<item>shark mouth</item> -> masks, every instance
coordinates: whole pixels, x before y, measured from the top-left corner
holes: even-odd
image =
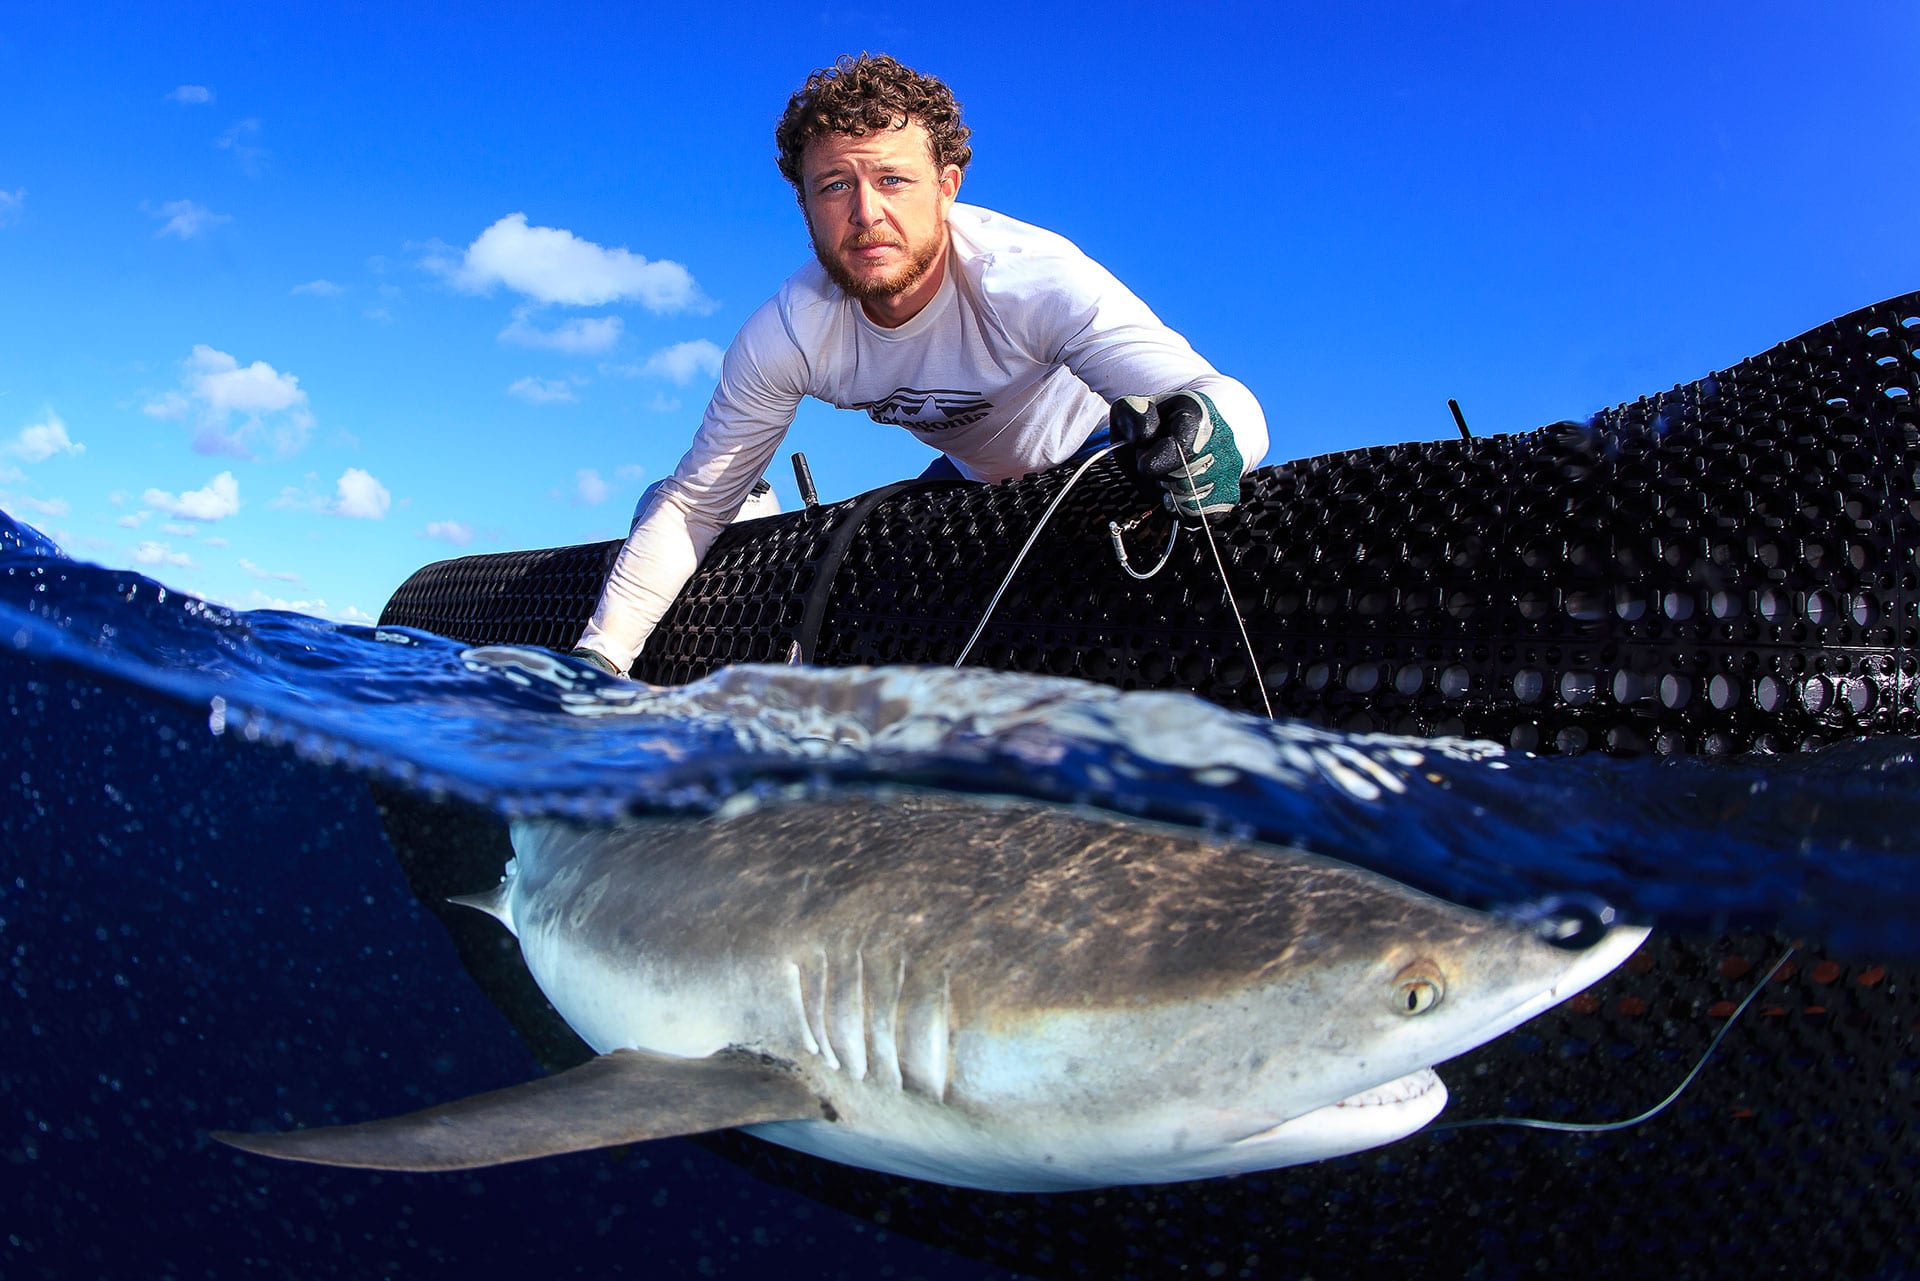
[[[1447,1096],[1444,1084],[1432,1068],[1423,1068],[1236,1140],[1232,1146],[1242,1148],[1266,1146],[1299,1150],[1287,1163],[1342,1154],[1394,1140],[1424,1126],[1444,1107]]]
[[[1382,1085],[1354,1094],[1331,1105],[1337,1108],[1363,1108],[1400,1105],[1422,1097],[1442,1083],[1432,1068],[1423,1068]]]

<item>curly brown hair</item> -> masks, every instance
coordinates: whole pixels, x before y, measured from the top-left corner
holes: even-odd
[[[961,121],[961,108],[948,87],[937,78],[913,71],[887,54],[842,55],[831,67],[816,70],[790,99],[776,130],[777,160],[781,173],[799,192],[803,151],[813,139],[830,134],[859,135],[918,122],[928,130],[933,161],[939,169],[950,163],[964,170],[971,160],[970,129]]]

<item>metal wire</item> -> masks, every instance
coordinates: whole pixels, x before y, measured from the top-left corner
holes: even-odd
[[[1118,447],[1110,444],[1089,455],[1050,503],[1017,555],[988,603],[976,628],[952,665],[956,668],[961,667],[984,631],[992,614],[1010,583],[1058,507],[1094,462]]]
[[[1124,530],[1118,521],[1110,520],[1108,526],[1111,542],[1118,562],[1123,571],[1136,580],[1145,581],[1157,575],[1170,560],[1180,527],[1178,520],[1173,523],[1167,542],[1159,560],[1152,568],[1143,572],[1135,570],[1130,562],[1123,540]],[[1129,527],[1139,524],[1137,518]]]
[[[962,666],[983,633],[996,607],[1024,561],[1059,506],[1092,465],[1118,447],[1110,444],[1090,454],[1080,465],[1045,510],[990,599],[977,626],[952,664],[957,668]],[[1208,523],[1202,517],[1201,525],[1244,647],[1268,718],[1273,720],[1274,714],[1260,669],[1258,658],[1231,586],[1222,557]],[[1150,578],[1160,570],[1171,556],[1173,541],[1171,537],[1159,564],[1146,574],[1137,573],[1128,563],[1117,522],[1108,522],[1116,553],[1123,568],[1136,579]],[[1174,438],[1184,467],[1191,468],[1191,463],[1182,444]]]
[[[1257,656],[1232,589],[1226,570],[1210,525],[1202,515],[1200,523],[1219,575],[1221,583],[1249,660],[1251,673],[1259,691],[1268,719],[1274,719],[1274,713]],[[1191,464],[1183,446],[1177,437],[1172,437],[1185,467],[1191,476]]]
[[[1471,1119],[1442,1123],[1429,1128],[1433,1131],[1500,1125],[1574,1133],[1596,1133],[1625,1129],[1650,1119],[1671,1105],[1700,1073],[1715,1050],[1747,1008],[1792,956],[1796,948],[1789,946],[1729,1017],[1727,1021],[1715,1035],[1690,1072],[1666,1098],[1642,1113],[1621,1121],[1602,1123],[1559,1122],[1536,1118],[1498,1117]]]

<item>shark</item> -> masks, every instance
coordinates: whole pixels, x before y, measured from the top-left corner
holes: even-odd
[[[539,988],[598,1057],[566,1072],[398,1117],[283,1132],[215,1133],[220,1141],[262,1156],[340,1166],[415,1171],[464,1169],[733,1127],[838,1162],[962,1187],[1027,1192],[1202,1179],[1316,1161],[1395,1142],[1431,1123],[1448,1097],[1434,1066],[1501,1035],[1602,978],[1635,951],[1647,931],[1617,924],[1571,948],[1534,923],[1456,906],[1367,870],[1306,851],[1060,805],[950,792],[878,791],[737,798],[715,813],[585,825],[550,819],[513,824],[511,857],[496,888],[462,899],[512,930]]]

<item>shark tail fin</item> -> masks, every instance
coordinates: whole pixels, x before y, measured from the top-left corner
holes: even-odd
[[[213,1132],[218,1141],[263,1156],[333,1166],[423,1172],[475,1168],[660,1138],[773,1121],[829,1118],[829,1111],[796,1074],[776,1062],[744,1054],[723,1054],[703,1059],[683,1059],[621,1049],[557,1075],[399,1116],[371,1122],[277,1133]]]

